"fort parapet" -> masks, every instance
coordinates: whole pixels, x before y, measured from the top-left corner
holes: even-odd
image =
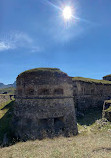
[[[107,75],[103,77],[103,80],[111,81],[111,74],[109,75]]]
[[[74,97],[77,110],[78,111],[84,111],[88,109],[89,108],[97,107],[98,109],[98,107],[102,108],[104,101],[105,100],[107,100],[111,98],[111,81],[99,80],[85,78],[79,77],[74,77],[72,78],[73,82],[73,93]]]

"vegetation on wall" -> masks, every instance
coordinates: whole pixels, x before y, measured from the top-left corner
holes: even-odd
[[[72,77],[72,80],[75,81],[81,81],[89,83],[93,83],[102,84],[110,84],[111,86],[111,81],[104,80],[100,80],[88,78],[80,77]]]
[[[103,77],[111,77],[111,74],[107,75]]]
[[[48,72],[56,72],[61,73],[62,71],[60,69],[56,68],[37,68],[33,69],[27,70],[19,74],[20,77],[21,75],[35,72],[41,73],[40,72],[42,73],[45,72],[43,73]]]

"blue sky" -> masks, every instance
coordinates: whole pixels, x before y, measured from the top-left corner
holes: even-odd
[[[80,76],[90,78],[100,79],[107,74],[111,74],[111,33],[111,0],[0,0],[0,81],[6,84],[14,82],[18,74],[28,69],[39,67],[55,67],[59,68],[66,73],[71,76]],[[73,19],[72,19],[66,23],[63,18],[62,13],[60,9],[67,5],[72,7],[74,11]]]

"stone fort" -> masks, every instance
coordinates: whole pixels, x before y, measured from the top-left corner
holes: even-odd
[[[73,83],[71,78],[65,73],[55,68],[37,68],[39,69],[34,69],[26,71],[18,75],[16,82],[16,99],[15,103],[14,112],[13,124],[15,132],[16,137],[23,140],[40,138],[57,136],[61,134],[62,135],[66,136],[75,135],[78,133],[76,120],[74,103],[73,96]]]
[[[75,105],[77,112],[80,111],[84,112],[86,110],[90,108],[101,108],[102,110],[103,106],[105,100],[110,100],[111,98],[111,81],[109,81],[109,75],[108,75],[108,79],[107,76],[104,77],[107,78],[106,80],[105,78],[105,81],[103,76],[103,80],[90,79],[88,78],[76,77],[72,77],[73,85],[73,94],[75,102]]]
[[[102,80],[98,80],[80,77],[70,77],[65,73],[55,68],[38,68],[36,69],[28,70],[18,75],[16,82],[17,86],[16,91],[16,98],[14,110],[14,115],[13,124],[15,131],[15,135],[21,139],[31,139],[42,138],[46,136],[51,137],[56,136],[61,134],[67,136],[71,135],[75,135],[78,133],[75,112],[76,108],[76,114],[83,112],[89,108],[98,107],[102,109],[104,101],[111,99],[111,75],[104,76]]]

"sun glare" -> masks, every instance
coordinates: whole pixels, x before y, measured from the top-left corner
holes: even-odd
[[[71,19],[73,15],[72,10],[70,6],[66,6],[63,10],[63,12],[62,13],[65,20],[70,20]]]

